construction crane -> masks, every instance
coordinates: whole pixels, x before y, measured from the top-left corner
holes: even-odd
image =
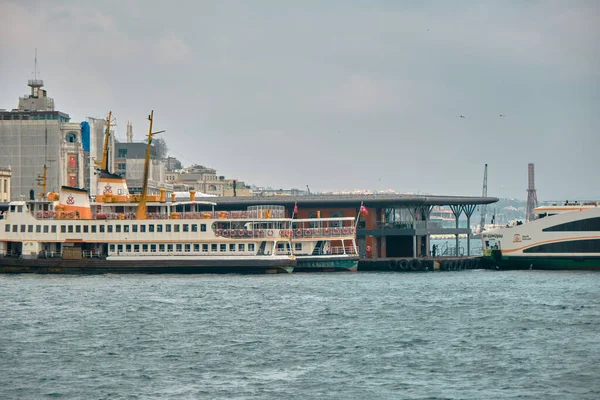
[[[488,165],[486,162],[484,170],[483,186],[482,193],[482,197],[487,197],[487,179]],[[481,206],[481,214],[480,229],[480,233],[484,231],[486,215],[486,206],[485,204]]]

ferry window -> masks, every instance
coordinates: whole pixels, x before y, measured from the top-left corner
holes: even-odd
[[[200,250],[200,244],[196,244],[198,243],[194,244],[194,252],[199,252]]]
[[[6,224],[8,225],[5,225],[5,232],[10,232],[10,225]]]
[[[191,227],[191,231],[194,232],[198,232],[198,228],[197,224],[192,224]]]
[[[33,225],[28,225],[28,231],[29,233],[33,233],[34,229],[33,230]]]
[[[110,252],[115,252],[115,246],[116,245],[112,244],[110,246]]]
[[[116,233],[120,233],[121,231],[121,225],[116,225],[115,227],[115,231]]]
[[[91,233],[97,233],[97,229],[96,225],[92,225],[91,228]]]
[[[99,227],[99,231],[100,233],[104,233],[105,231],[105,225],[100,225]]]
[[[57,233],[57,227],[56,225],[52,225],[51,229],[51,233]]]
[[[169,232],[173,231],[171,229],[171,224],[166,224],[165,227],[165,232]]]
[[[88,225],[84,225],[83,228],[83,232],[85,233],[89,233],[89,227]]]
[[[130,226],[128,225],[124,225],[123,228],[123,232],[128,233],[130,230]]]
[[[543,229],[544,232],[554,232],[558,231],[562,232],[575,231],[581,232],[582,231],[600,231],[600,217],[596,217],[594,218],[590,218],[573,221],[553,226]]]
[[[248,251],[253,251],[255,250],[255,246],[254,243],[249,243],[248,246]]]
[[[155,228],[154,224],[149,224],[148,226],[148,230],[149,232],[153,232],[155,231],[154,226]]]
[[[141,233],[145,233],[146,231],[146,225],[142,224],[144,225],[140,225],[140,231]]]
[[[142,247],[142,251],[144,252],[148,252],[148,244],[143,244]]]
[[[21,232],[26,232],[26,225],[21,225]]]
[[[175,224],[174,227],[174,232],[180,232],[180,226],[179,224]]]
[[[126,252],[131,252],[132,248],[131,244],[126,244],[126,248],[125,246]]]
[[[227,245],[225,244],[220,244],[220,252],[225,252],[227,248]]]
[[[168,244],[167,247],[167,251],[169,252],[173,252],[173,244]]]
[[[191,250],[191,245],[189,244],[185,244],[185,250],[186,252],[190,252]]]
[[[230,252],[234,252],[236,249],[236,244],[232,243],[229,246],[229,250]]]
[[[150,246],[150,250],[152,253],[156,252],[156,244],[151,244]]]
[[[80,225],[76,225],[76,233],[81,233],[81,227]]]
[[[41,233],[41,225],[36,225],[36,233]]]
[[[165,250],[165,244],[159,244],[159,250],[160,252],[164,252]]]
[[[68,233],[73,233],[74,229],[73,225],[69,225],[68,228]]]
[[[157,224],[156,227],[156,232],[161,233],[163,232],[163,225],[161,224]]]
[[[113,231],[113,225],[108,225],[107,227],[107,231],[108,233],[112,233]]]
[[[208,244],[202,244],[202,252],[208,252]]]
[[[238,251],[245,251],[245,244],[241,243],[243,244],[238,244]]]
[[[295,246],[295,251],[302,251],[302,243],[296,243],[294,244]]]
[[[23,211],[23,207],[22,205],[18,205],[17,208],[17,212],[19,212],[19,213]]]
[[[18,225],[13,225],[13,230],[11,231],[15,232],[18,232]]]
[[[66,225],[61,225],[61,233],[66,233]]]
[[[183,232],[189,232],[189,224],[183,224]]]
[[[132,231],[133,233],[137,233],[138,231],[138,227],[135,223],[133,226],[132,224]]]
[[[215,252],[219,249],[218,248],[217,244],[211,244],[211,252]]]
[[[123,245],[121,244],[120,243],[117,247],[117,249],[118,253],[122,253],[123,251]]]
[[[134,244],[134,252],[139,252],[140,248],[139,244]]]
[[[522,250],[525,253],[600,253],[600,239],[588,239],[584,240],[577,240],[543,244]]]
[[[206,224],[201,224],[200,227],[200,231],[202,232],[206,232]]]
[[[183,247],[182,244],[176,244],[176,251],[178,252],[182,252]]]
[[[343,221],[330,221],[328,225],[332,228],[336,227],[341,228],[343,224]],[[332,218],[340,218],[344,217],[344,214],[341,212],[333,212],[331,215]]]

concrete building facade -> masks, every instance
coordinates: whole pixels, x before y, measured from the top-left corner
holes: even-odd
[[[4,168],[6,167],[0,167],[0,202],[6,202],[10,201],[11,187],[11,180],[12,172],[10,167]]]
[[[35,79],[28,82],[32,94],[19,98],[18,108],[10,111],[0,110],[0,165],[10,165],[12,170],[11,189],[11,200],[17,200],[40,195],[36,179],[43,171],[43,166],[47,165],[47,191],[58,191],[62,185],[80,187],[84,186],[85,163],[80,124],[71,122],[68,114],[54,110],[54,100],[47,97],[46,91],[41,89],[43,81]]]

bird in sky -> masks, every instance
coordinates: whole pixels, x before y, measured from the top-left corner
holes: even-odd
[[[467,118],[463,115],[458,116],[461,118]]]
[[[500,114],[500,117],[506,117],[506,115],[502,114]]]

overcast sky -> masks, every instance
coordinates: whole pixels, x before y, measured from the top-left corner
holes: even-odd
[[[219,173],[261,186],[305,188],[308,184],[311,190],[364,189],[451,195],[481,195],[484,164],[489,163],[488,192],[489,196],[526,198],[527,163],[535,162],[538,199],[600,198],[600,1],[276,1],[139,1],[129,0],[59,1],[1,0],[0,5],[0,108],[16,108],[18,96],[28,93],[27,80],[32,79],[34,50],[37,46],[39,71],[58,110],[68,113],[75,122],[89,116],[103,118],[111,109],[117,120],[117,137],[124,141],[126,121],[132,120],[135,140],[142,140],[148,128],[146,116],[155,109],[155,130],[163,130],[171,154],[187,165],[197,163],[215,168]]]

